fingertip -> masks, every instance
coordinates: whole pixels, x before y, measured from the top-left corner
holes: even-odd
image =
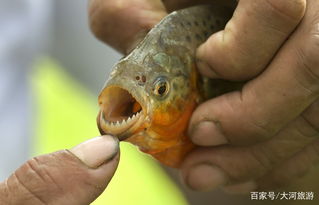
[[[96,137],[94,138],[86,141],[68,150],[72,153],[78,158],[86,165],[91,168],[97,168],[103,164],[111,160],[118,154],[119,150],[119,140],[116,138],[112,136],[108,135],[107,135]]]

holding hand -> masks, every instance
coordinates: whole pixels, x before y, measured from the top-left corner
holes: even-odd
[[[33,158],[23,165],[17,170],[4,182],[0,183],[0,204],[23,204],[27,205],[48,204],[88,204],[95,200],[104,190],[111,179],[117,167],[119,159],[119,153],[118,140],[110,136],[102,136],[87,141],[69,150],[65,150]]]
[[[318,16],[319,8],[319,2],[315,0],[284,0],[280,1],[274,0],[263,1],[243,0],[240,1],[233,17],[226,26],[225,30],[211,36],[197,51],[197,56],[200,60],[199,69],[203,74],[212,78],[221,78],[231,80],[249,80],[241,91],[229,93],[203,103],[193,114],[190,125],[190,135],[193,142],[204,147],[191,154],[184,164],[183,171],[184,176],[189,185],[195,189],[208,189],[226,185],[236,191],[251,191],[255,189],[264,189],[277,188],[292,182],[304,174],[315,165],[319,158],[319,57],[319,20]]]

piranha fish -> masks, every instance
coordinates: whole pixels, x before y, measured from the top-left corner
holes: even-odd
[[[107,81],[98,98],[100,109],[97,119],[98,126],[101,133],[115,135],[120,139],[137,145],[141,151],[150,154],[164,164],[173,167],[178,167],[183,159],[195,146],[187,136],[187,127],[192,113],[198,104],[205,99],[226,92],[229,86],[225,86],[224,82],[218,80],[206,85],[211,81],[204,80],[199,74],[196,67],[195,50],[201,44],[213,33],[223,29],[232,12],[227,8],[221,6],[201,5],[173,12],[164,18],[153,28],[149,32],[133,51],[115,65]]]

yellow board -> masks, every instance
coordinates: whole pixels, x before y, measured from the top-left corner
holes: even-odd
[[[38,155],[72,147],[85,140],[93,137],[99,135],[95,122],[95,118],[98,111],[96,96],[93,96],[65,72],[57,64],[50,60],[44,59],[36,64],[35,71],[32,76],[32,84],[34,96],[36,100],[37,122],[34,150],[34,155]],[[93,204],[98,205],[106,204],[111,205],[168,205],[183,205],[188,204],[179,190],[170,180],[154,160],[140,152],[134,147],[126,143],[121,143],[121,160],[117,172],[106,190]]]

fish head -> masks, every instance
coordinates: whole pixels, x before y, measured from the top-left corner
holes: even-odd
[[[183,140],[190,116],[196,105],[198,99],[197,82],[198,74],[195,68],[194,61],[190,52],[182,47],[175,47],[173,48],[167,48],[163,51],[150,52],[141,59],[135,58],[134,52],[130,55],[122,60],[116,65],[99,97],[99,101],[100,111],[97,120],[99,129],[102,134],[109,134],[117,136],[121,140],[128,141],[138,146],[142,151],[152,154],[157,153],[176,145]]]

